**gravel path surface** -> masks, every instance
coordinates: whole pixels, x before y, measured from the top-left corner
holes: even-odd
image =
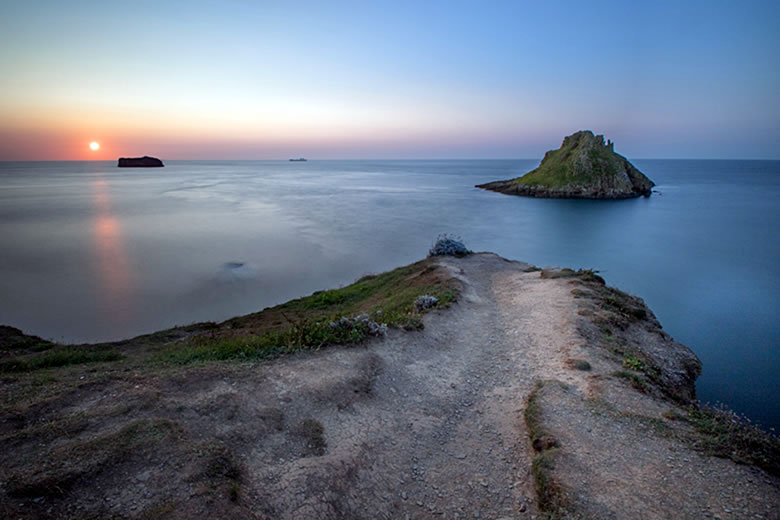
[[[247,466],[257,468],[257,481],[282,483],[258,497],[260,503],[274,503],[269,513],[284,518],[430,518],[508,518],[535,513],[530,466],[531,454],[522,414],[525,399],[533,384],[532,360],[527,357],[530,338],[521,333],[505,334],[494,291],[509,277],[521,277],[529,265],[505,260],[493,255],[479,255],[460,260],[441,259],[465,285],[460,304],[444,312],[427,315],[424,332],[395,332],[363,349],[342,349],[311,359],[284,362],[283,384],[292,395],[335,395],[340,381],[365,376],[354,366],[376,366],[370,390],[343,407],[324,401],[313,409],[306,403],[289,403],[296,416],[313,415],[323,424],[328,446],[326,454],[316,459],[299,459],[271,468],[262,460],[247,460]],[[338,376],[319,380],[304,367],[314,363],[310,370]],[[527,300],[528,308],[516,310],[529,313],[534,302]]]
[[[319,356],[280,363],[284,377],[278,384],[292,395],[328,396],[315,405],[293,400],[282,408],[286,416],[312,416],[322,423],[328,446],[324,456],[299,458],[273,466],[261,449],[245,462],[252,469],[257,490],[269,486],[257,494],[257,506],[266,505],[269,516],[281,518],[628,518],[777,518],[778,482],[758,469],[695,453],[669,432],[682,427],[663,417],[674,405],[664,396],[645,394],[611,375],[622,364],[583,334],[581,311],[588,304],[572,295],[572,279],[544,279],[527,264],[507,261],[489,253],[458,259],[441,259],[463,283],[462,301],[449,310],[427,316],[423,333],[394,332],[387,338],[358,349],[342,349]],[[532,469],[535,456],[523,414],[538,381],[557,382],[537,395],[542,427],[556,438],[556,461],[544,476],[557,486],[565,507],[540,509]],[[631,336],[645,342],[667,341],[669,349],[682,349],[652,324],[639,332],[631,329]],[[369,390],[340,401],[342,381],[370,378]],[[589,360],[592,371],[573,370],[568,360]]]

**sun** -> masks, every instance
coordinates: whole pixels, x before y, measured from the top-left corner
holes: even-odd
[[[100,149],[100,145],[98,142],[94,141],[90,143],[89,146],[92,151],[96,151]]]

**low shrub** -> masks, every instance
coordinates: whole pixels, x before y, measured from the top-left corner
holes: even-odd
[[[745,417],[738,414],[721,404],[689,407],[687,421],[694,426],[698,434],[693,444],[694,448],[709,454],[734,460],[736,462],[756,465],[776,476],[780,475],[780,440],[777,436],[765,431]]]
[[[417,312],[421,312],[425,310],[433,307],[437,305],[439,300],[436,297],[426,294],[417,297],[414,303],[415,308]]]
[[[429,251],[428,256],[455,256],[459,257],[467,255],[471,253],[471,251],[467,249],[461,238],[450,235],[445,233],[438,236],[436,241]]]

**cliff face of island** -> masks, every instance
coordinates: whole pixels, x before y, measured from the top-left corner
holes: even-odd
[[[595,135],[589,130],[583,130],[566,137],[559,149],[548,151],[536,169],[518,178],[487,183],[476,187],[512,195],[551,198],[604,199],[623,199],[650,195],[654,183],[635,167],[624,157],[614,152],[614,144],[609,140],[606,144],[602,135]]]
[[[118,167],[162,167],[164,166],[163,162],[159,159],[154,157],[146,156],[141,157],[131,158],[118,158]]]

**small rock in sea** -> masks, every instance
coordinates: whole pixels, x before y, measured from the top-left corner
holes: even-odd
[[[160,159],[154,157],[146,156],[142,156],[144,157],[120,158],[118,160],[118,167],[163,167],[164,165]]]

